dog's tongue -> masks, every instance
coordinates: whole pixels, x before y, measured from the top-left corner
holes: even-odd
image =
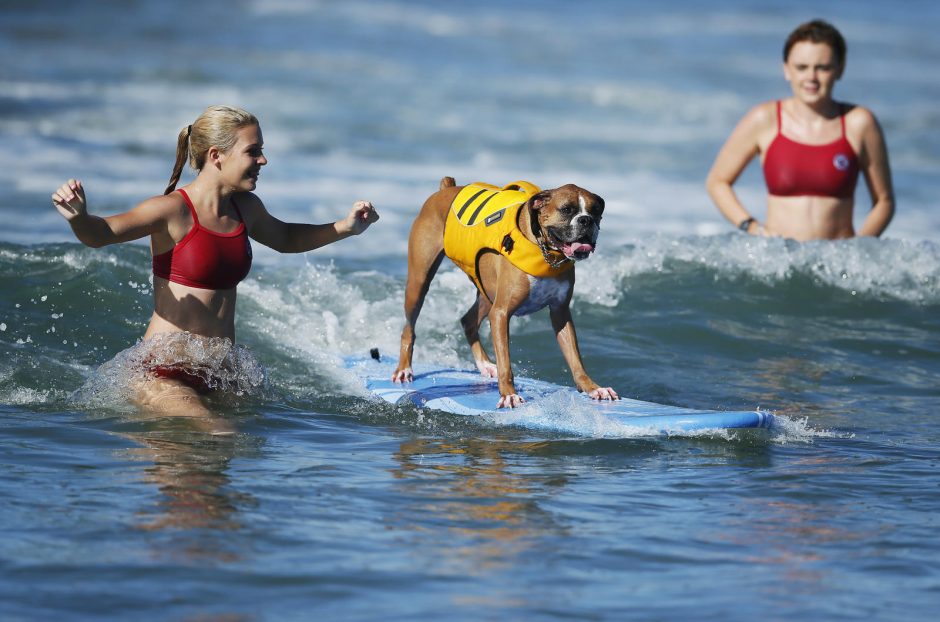
[[[571,258],[582,259],[587,257],[590,253],[594,252],[594,246],[590,244],[575,242],[576,243],[565,244],[562,249],[562,251],[567,257]]]

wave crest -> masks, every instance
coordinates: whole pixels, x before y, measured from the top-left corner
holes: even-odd
[[[833,289],[876,300],[898,300],[921,305],[940,304],[940,247],[928,241],[885,240],[862,238],[839,241],[801,242],[772,238],[732,235],[682,237],[656,236],[619,247],[612,251],[613,258],[592,258],[591,269],[579,271],[576,295],[593,303],[605,306],[617,306],[639,277],[647,276],[702,277],[716,281],[748,280],[771,287],[786,284],[795,284],[813,289]]]

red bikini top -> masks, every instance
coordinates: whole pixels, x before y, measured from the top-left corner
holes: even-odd
[[[836,141],[823,145],[807,145],[788,138],[781,133],[781,102],[777,100],[777,134],[766,152],[763,164],[764,175],[769,194],[779,196],[821,196],[837,198],[853,198],[859,171],[858,159],[854,150],[845,136],[845,114],[840,116],[842,135]]]
[[[230,233],[215,232],[201,226],[192,202],[184,190],[178,189],[192,215],[194,224],[191,230],[169,251],[153,256],[152,263],[154,275],[176,283],[196,288],[216,290],[232,289],[248,275],[252,261],[252,251],[243,218],[233,200],[233,205],[241,222],[236,230]]]

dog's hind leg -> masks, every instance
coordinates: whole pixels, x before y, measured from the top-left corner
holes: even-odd
[[[475,302],[461,319],[461,323],[476,365],[483,377],[497,378],[497,368],[487,354],[480,340],[479,329],[490,310],[492,304],[486,297],[478,293]]]

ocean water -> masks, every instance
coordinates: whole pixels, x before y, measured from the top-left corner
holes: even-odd
[[[0,54],[0,333],[0,620],[756,620],[932,620],[940,594],[940,421],[940,113],[939,5],[932,2],[806,1],[496,2],[234,0],[3,2]],[[573,309],[587,370],[625,396],[695,408],[771,410],[782,423],[773,431],[654,436],[618,431],[572,412],[564,433],[531,432],[512,425],[510,416],[480,421],[371,401],[340,361],[375,347],[394,355],[401,327],[408,230],[417,209],[445,175],[499,184],[526,178],[546,188],[574,181],[606,198],[607,211],[597,253],[579,266]],[[241,105],[261,118],[268,158],[257,192],[283,220],[325,222],[338,218],[360,197],[374,202],[383,218],[364,235],[304,255],[282,256],[255,245],[256,267],[239,289],[238,333],[245,390],[212,396],[212,408],[237,434],[215,437],[194,422],[144,416],[126,401],[119,362],[141,337],[152,309],[148,248],[142,243],[91,249],[78,244],[48,199],[69,176],[84,180],[93,213],[114,213],[162,191],[171,170],[176,133],[213,102]],[[739,117],[758,101],[787,96],[778,55],[792,27],[817,15],[834,21],[849,41],[849,65],[836,95],[874,110],[889,142],[898,213],[883,238],[799,244],[737,235],[710,203],[702,185],[714,155]],[[418,361],[470,366],[457,318],[474,297],[467,278],[445,265],[433,284],[419,324]],[[515,372],[570,384],[545,312],[512,321]],[[752,212],[762,215],[761,173],[752,165],[737,187]],[[869,202],[862,183],[857,198],[857,223]]]

